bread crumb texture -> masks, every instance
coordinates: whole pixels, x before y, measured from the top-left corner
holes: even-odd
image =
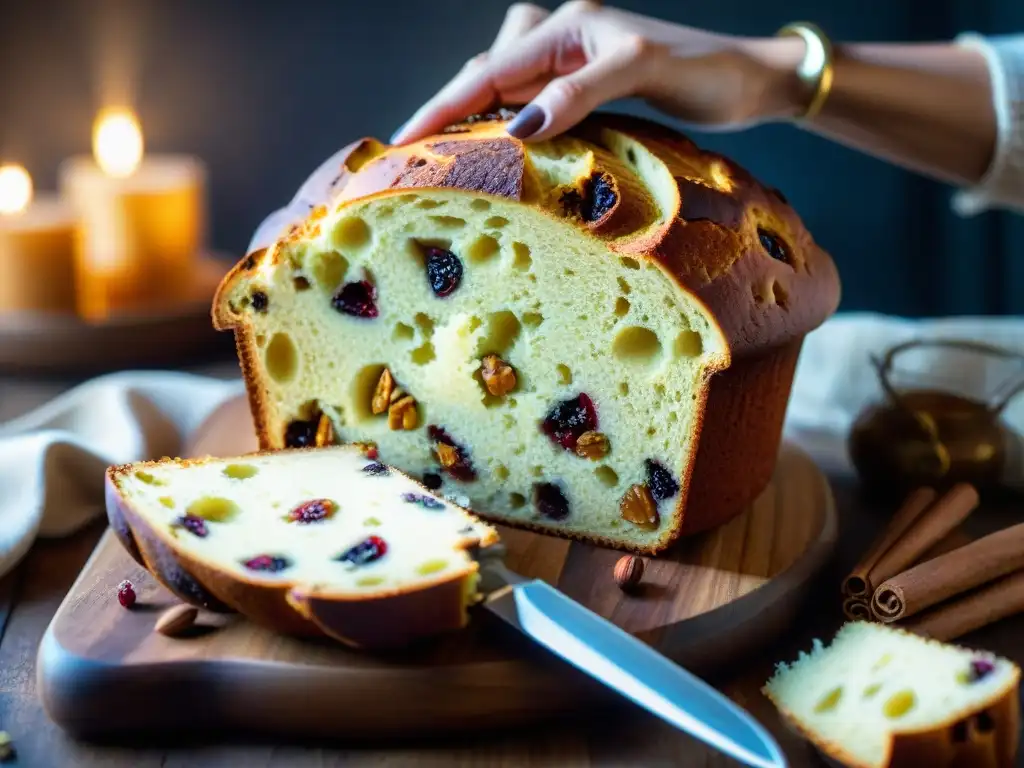
[[[312,425],[327,416],[336,442],[373,441],[384,460],[464,501],[486,519],[641,550],[655,551],[679,531],[710,379],[740,351],[784,342],[822,321],[839,283],[809,310],[798,298],[808,281],[830,281],[830,260],[816,248],[790,208],[737,167],[683,139],[647,138],[593,123],[578,134],[528,146],[507,136],[500,121],[481,120],[407,147],[391,148],[368,139],[354,145],[339,173],[333,199],[263,252],[244,260],[223,285],[213,312],[219,327],[234,328],[264,449],[314,444]],[[723,291],[739,310],[717,311]]]

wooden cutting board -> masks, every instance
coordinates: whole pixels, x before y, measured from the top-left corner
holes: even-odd
[[[202,613],[194,633],[174,640],[152,631],[158,616],[176,600],[131,559],[108,530],[52,620],[38,652],[38,689],[48,713],[60,725],[78,736],[154,730],[241,729],[292,736],[379,736],[503,726],[583,712],[614,695],[481,609],[468,629],[413,651],[380,656],[357,652],[327,641],[305,641],[276,635],[236,617]],[[683,541],[668,555],[647,559],[643,588],[631,596],[619,590],[612,577],[613,566],[622,553],[522,531],[500,529],[509,549],[508,566],[521,573],[541,578],[696,672],[705,672],[770,642],[790,624],[808,583],[830,556],[838,534],[835,510],[827,480],[802,450],[784,443],[771,484],[747,511],[722,527]],[[225,404],[197,431],[187,454],[231,455],[253,450],[256,443],[246,403],[240,399]],[[127,611],[116,601],[116,585],[126,577],[134,583],[140,601]]]

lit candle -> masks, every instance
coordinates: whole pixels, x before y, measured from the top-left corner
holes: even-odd
[[[61,190],[81,219],[81,237],[76,249],[79,314],[97,320],[120,310],[149,310],[191,297],[193,290],[193,271],[205,241],[205,168],[197,158],[181,155],[145,155],[142,130],[131,110],[106,108],[97,116],[93,132],[93,157],[73,157],[63,164],[60,174]]]
[[[75,312],[74,266],[75,220],[71,210],[54,195],[34,196],[31,176],[20,165],[1,165],[0,170],[0,311],[24,311]]]

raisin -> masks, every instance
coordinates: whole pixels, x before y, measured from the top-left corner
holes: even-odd
[[[355,317],[372,319],[378,317],[378,309],[375,302],[377,297],[376,288],[366,280],[346,284],[333,296],[331,303],[333,308],[340,312]]]
[[[284,440],[286,446],[292,448],[298,448],[315,445],[318,423],[317,419],[310,420],[297,420],[290,422],[286,429]]]
[[[441,461],[442,469],[455,479],[465,481],[471,481],[476,479],[476,473],[466,449],[460,445],[442,428],[431,424],[428,428],[428,436],[434,443],[434,451]]]
[[[419,494],[407,492],[402,494],[402,498],[405,502],[419,505],[425,509],[437,510],[445,507],[444,503],[433,497],[423,494]]]
[[[662,464],[648,458],[645,462],[647,474],[647,484],[655,501],[659,502],[672,497],[679,491],[679,486],[670,473]]]
[[[463,275],[463,267],[459,258],[453,252],[437,247],[427,247],[426,252],[426,272],[429,285],[436,296],[445,297],[452,293],[460,285]]]
[[[975,682],[979,681],[994,671],[995,667],[991,661],[984,659],[975,659],[970,662],[968,677],[968,682]]]
[[[117,592],[117,598],[122,607],[129,609],[133,607],[137,599],[133,584],[128,580],[124,580],[118,585]]]
[[[437,490],[441,488],[443,480],[441,476],[436,473],[428,472],[423,475],[422,482],[425,487],[430,490]]]
[[[308,523],[317,522],[331,517],[337,511],[337,505],[332,501],[328,499],[315,499],[303,503],[292,509],[288,516],[289,521],[300,523]]]
[[[580,208],[580,214],[584,221],[591,222],[598,220],[614,207],[617,201],[617,196],[608,176],[603,173],[595,172],[584,182],[583,193]]]
[[[772,258],[783,262],[792,265],[792,258],[788,248],[782,239],[774,233],[766,229],[758,227],[758,235],[761,245]]]
[[[266,554],[261,554],[246,561],[242,564],[249,570],[275,573],[286,569],[291,565],[290,561],[285,557]]]
[[[541,426],[542,431],[565,449],[574,452],[579,438],[585,432],[597,430],[598,424],[596,410],[589,396],[581,393],[575,397],[559,402],[546,414]]]
[[[362,471],[368,475],[374,476],[389,475],[389,468],[385,465],[377,461],[373,461],[363,466]]]
[[[346,562],[356,565],[364,565],[376,561],[385,555],[388,549],[385,541],[377,535],[371,535],[366,539],[352,547],[335,559],[341,562]]]
[[[251,296],[251,303],[254,311],[262,313],[266,312],[269,304],[269,299],[266,293],[262,291],[254,291]]]
[[[540,515],[549,519],[557,521],[563,520],[569,515],[569,505],[568,501],[559,487],[552,483],[538,483],[533,486],[533,502],[535,507]]]
[[[198,516],[191,514],[187,514],[177,519],[176,525],[185,529],[197,537],[204,538],[208,535],[208,531],[205,520]]]

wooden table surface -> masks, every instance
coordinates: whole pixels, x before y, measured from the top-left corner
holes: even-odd
[[[37,648],[48,623],[106,526],[99,521],[68,539],[39,541],[15,570],[0,581],[0,729],[10,733],[18,752],[15,765],[43,768],[83,767],[128,768],[187,766],[192,768],[285,766],[289,768],[339,766],[474,766],[553,766],[571,768],[586,766],[733,766],[737,764],[628,703],[524,731],[488,733],[430,742],[350,744],[269,742],[257,734],[230,734],[214,743],[195,741],[187,732],[157,739],[140,735],[133,743],[102,744],[74,742],[49,720],[36,695],[35,662]],[[840,544],[836,557],[823,572],[802,613],[801,621],[785,638],[710,681],[764,722],[781,742],[792,767],[824,765],[804,742],[794,738],[781,724],[759,690],[777,660],[790,660],[816,636],[828,640],[842,622],[837,584],[884,523],[890,510],[862,502],[853,479],[831,478],[840,516]],[[12,418],[58,394],[74,382],[16,382],[0,378],[0,421]],[[959,642],[988,648],[1024,664],[1024,616],[1010,619],[966,637]],[[1009,499],[984,505],[968,522],[974,534],[1024,520],[1024,503]],[[220,376],[233,376],[238,368],[232,363],[196,371]],[[1017,764],[1024,767],[1024,754]]]

